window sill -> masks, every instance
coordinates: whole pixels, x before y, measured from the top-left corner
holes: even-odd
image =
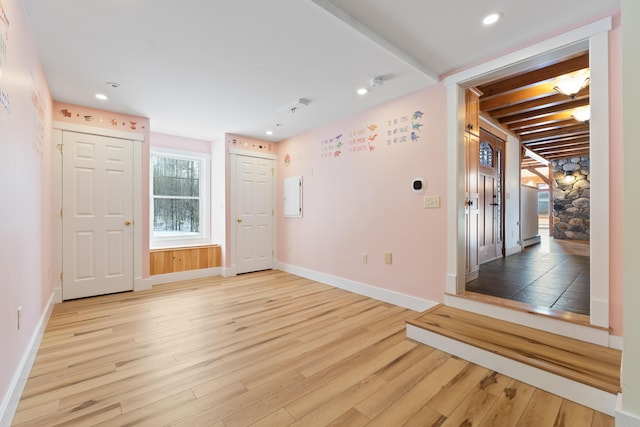
[[[186,242],[182,242],[150,243],[150,251],[163,250],[167,250],[183,248],[208,247],[206,246],[220,246],[220,244],[209,241]]]

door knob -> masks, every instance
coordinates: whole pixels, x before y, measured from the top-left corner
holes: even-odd
[[[125,226],[127,226],[131,225],[132,222],[128,220],[125,220],[124,223]]]
[[[242,223],[243,219],[242,221],[242,218],[237,218],[237,223]]]

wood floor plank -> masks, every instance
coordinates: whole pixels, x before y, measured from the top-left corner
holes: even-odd
[[[492,407],[493,407],[498,399],[498,397],[484,390],[477,388],[470,393],[456,408],[450,416],[442,423],[442,427],[478,426]]]
[[[388,385],[375,393],[355,406],[359,412],[372,419],[378,416],[394,403],[426,378],[449,359],[451,356],[436,349],[430,353],[413,365],[408,367],[401,373],[388,381]]]
[[[405,321],[415,318],[415,312],[279,271],[267,271],[229,278],[213,277],[156,286],[151,290],[70,301],[55,306],[12,424],[20,426],[87,425],[121,426],[128,425],[224,426],[239,425],[395,425],[477,425],[488,413],[511,422],[514,403],[502,396],[512,388],[511,379],[410,340],[405,337]],[[611,426],[611,418],[561,399],[562,409],[550,409],[549,419],[554,411],[567,426],[587,421],[594,427]],[[546,411],[534,398],[521,411],[523,424],[529,418],[527,413]],[[445,400],[444,395],[456,396],[452,402]]]
[[[563,400],[555,425],[567,427],[591,426],[593,419],[594,411],[578,404],[567,400]]]
[[[516,425],[529,402],[535,390],[535,388],[519,381],[513,380],[498,398],[487,414],[479,425],[481,427],[508,426]]]
[[[542,390],[536,390],[532,396],[525,410],[519,419],[517,425],[519,427],[533,427],[554,426],[562,403],[562,398]]]
[[[442,388],[442,390],[429,401],[428,406],[447,418],[455,409],[467,396],[470,392],[480,385],[481,381],[491,372],[487,369],[476,365],[468,364],[461,372]]]
[[[407,421],[424,406],[424,402],[430,400],[469,363],[456,358],[450,357],[433,372],[421,381],[414,387],[394,402],[382,413],[372,419],[370,425],[384,427],[392,425],[401,425]]]

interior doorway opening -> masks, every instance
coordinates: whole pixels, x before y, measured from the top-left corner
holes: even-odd
[[[611,18],[606,18],[581,28],[471,69],[460,72],[445,79],[449,95],[450,157],[449,211],[456,219],[450,226],[448,236],[448,270],[447,291],[457,296],[465,293],[465,238],[465,211],[464,174],[459,174],[464,166],[464,150],[460,148],[464,139],[465,123],[459,118],[464,104],[464,88],[476,87],[480,84],[525,71],[540,65],[588,50],[591,80],[589,97],[591,104],[598,106],[592,110],[589,132],[589,140],[598,142],[590,145],[591,171],[594,178],[591,188],[591,224],[593,224],[589,249],[591,263],[589,268],[591,282],[589,298],[590,311],[588,324],[601,327],[609,327],[609,252],[608,229],[609,221],[607,191],[609,184],[609,170],[608,143],[609,139],[608,46],[608,32],[611,28]]]

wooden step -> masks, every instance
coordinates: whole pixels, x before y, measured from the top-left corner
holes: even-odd
[[[610,414],[615,410],[615,398],[620,390],[621,351],[523,326],[443,305],[439,305],[419,315],[415,320],[407,322],[407,336],[483,366],[490,368],[567,398]]]

